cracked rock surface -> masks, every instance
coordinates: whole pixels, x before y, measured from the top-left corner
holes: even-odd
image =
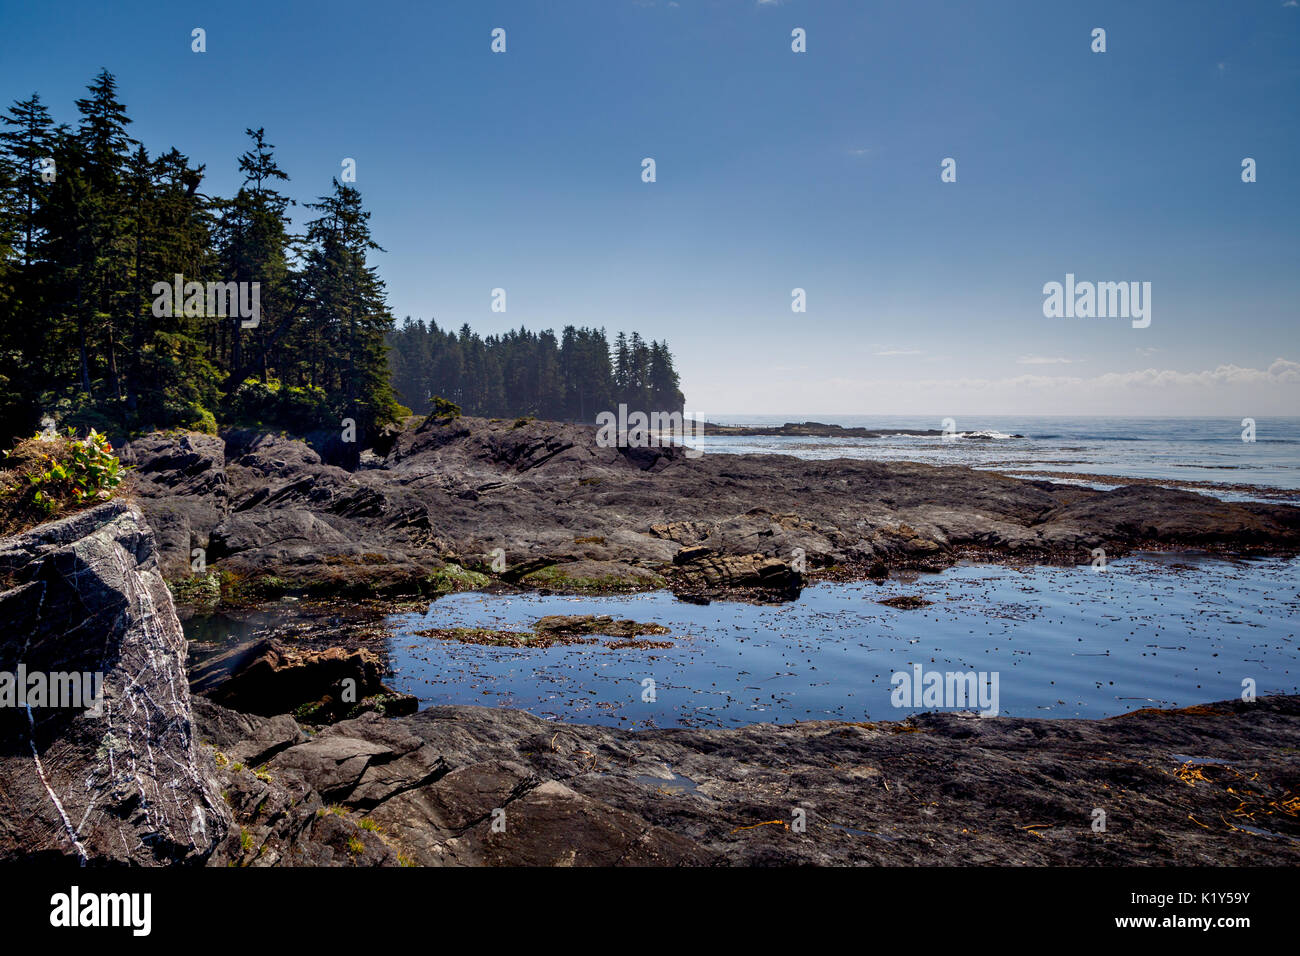
[[[61,859],[81,863],[202,863],[225,837],[231,814],[218,794],[210,760],[199,761],[192,727],[184,637],[156,558],[153,538],[137,509],[116,500],[0,541],[0,669],[13,674],[22,664],[29,673],[102,673],[103,701],[98,714],[83,707],[0,708],[0,859]]]
[[[599,448],[592,425],[464,419],[409,421],[382,458],[368,450],[354,472],[327,463],[302,441],[232,432],[224,437],[155,434],[131,443],[123,454],[137,469],[136,493],[148,518],[160,528],[161,559],[169,573],[187,574],[192,548],[205,548],[209,566],[283,589],[308,589],[327,594],[438,590],[437,573],[448,561],[512,584],[561,590],[642,589],[669,586],[685,593],[751,589],[796,595],[805,568],[865,577],[879,567],[939,570],[967,556],[999,560],[1088,562],[1095,547],[1112,557],[1144,547],[1285,551],[1300,549],[1300,507],[1231,501],[1140,483],[1103,491],[961,467],[842,459],[813,461],[778,455],[707,454],[689,459],[678,447]]]
[[[234,735],[229,711],[203,700],[196,706],[213,749],[249,746],[273,755],[256,771],[222,772],[243,838],[230,837],[212,862],[248,865],[933,865],[1259,865],[1300,863],[1300,696],[1278,696],[1167,711],[1147,710],[1106,720],[985,718],[958,714],[926,714],[901,722],[758,725],[738,729],[633,731],[549,722],[520,711],[464,706],[433,707],[414,716],[384,719],[373,714],[338,723],[305,740],[287,718],[247,718]]]

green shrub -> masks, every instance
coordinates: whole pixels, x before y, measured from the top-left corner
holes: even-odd
[[[0,476],[0,530],[11,532],[38,523],[64,511],[75,510],[109,499],[125,477],[119,461],[113,453],[113,446],[103,434],[93,430],[83,439],[76,438],[74,429],[69,428],[66,433],[37,435],[18,444],[5,455],[7,467]]]
[[[216,435],[218,431],[218,424],[213,412],[199,406],[189,406],[179,418],[182,428],[210,435]]]
[[[431,417],[437,420],[453,420],[461,417],[462,413],[460,406],[435,394],[430,400],[432,407]]]
[[[300,434],[330,426],[337,418],[327,401],[325,390],[314,386],[286,386],[274,378],[267,381],[249,380],[242,383],[228,396],[224,409],[224,418],[232,424],[249,427],[281,428]]]

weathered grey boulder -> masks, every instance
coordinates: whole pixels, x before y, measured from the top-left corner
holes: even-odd
[[[143,503],[156,543],[157,556],[163,574],[169,578],[190,573],[195,548],[207,549],[209,534],[229,510],[229,496],[225,466],[225,442],[216,436],[192,433],[154,433],[132,441],[121,449],[121,461],[132,469],[132,494]]]
[[[102,673],[103,705],[90,711],[79,707],[0,707],[0,859],[66,859],[73,862],[146,864],[202,863],[225,836],[231,817],[218,792],[210,763],[198,760],[185,667],[185,641],[157,561],[153,537],[136,508],[116,500],[0,542],[0,671]]]

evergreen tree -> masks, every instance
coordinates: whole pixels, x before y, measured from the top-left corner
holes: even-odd
[[[258,342],[256,370],[264,383],[270,379],[270,368],[282,366],[285,337],[295,316],[286,314],[294,298],[286,255],[290,242],[287,209],[294,202],[274,188],[275,182],[288,181],[288,176],[275,162],[272,145],[266,142],[264,128],[245,130],[254,146],[239,157],[239,169],[245,178],[234,199],[222,203],[219,231],[219,267],[223,281],[259,283],[260,303],[259,324],[245,331],[241,316],[227,317],[221,324],[221,352],[230,371],[226,389],[231,392],[243,382],[250,367],[243,344],[246,331]]]
[[[359,191],[335,180],[332,194],[306,206],[322,214],[308,225],[305,282],[310,291],[306,342],[312,359],[311,384],[324,390],[328,404],[341,416],[356,420],[359,438],[378,424],[393,420],[397,408],[388,379],[386,335],[394,324],[386,302],[385,288],[374,267],[367,265],[367,253],[382,249],[371,237],[368,222],[370,213],[362,208]]]
[[[59,178],[77,180],[78,218],[73,244],[72,278],[76,288],[74,305],[82,392],[93,395],[92,371],[105,377],[110,398],[120,401],[123,397],[118,362],[123,310],[130,294],[128,280],[133,253],[127,228],[125,187],[128,156],[134,143],[125,130],[131,122],[117,97],[116,80],[104,69],[89,87],[90,96],[75,101],[82,118],[74,140],[75,154],[66,156],[73,164],[59,168]]]
[[[11,235],[6,260],[13,249],[13,241],[17,239],[22,267],[26,269],[31,267],[40,235],[37,217],[42,180],[40,163],[42,159],[51,158],[50,138],[53,123],[48,110],[42,103],[38,94],[34,93],[29,99],[16,102],[0,119],[5,128],[0,130],[0,148],[3,152],[3,168],[7,176],[10,193],[5,209],[5,224],[17,235]]]
[[[209,358],[207,342],[210,319],[179,314],[154,315],[152,290],[155,283],[171,283],[177,274],[196,281],[213,273],[212,214],[199,191],[204,167],[192,167],[187,158],[174,149],[151,161],[142,146],[132,158],[129,190],[133,259],[133,295],[126,401],[129,418],[137,428],[178,426],[211,429],[216,423],[211,410],[218,404],[219,371]]]
[[[54,125],[38,95],[16,102],[0,120],[0,348],[0,437],[7,441],[31,432],[43,416],[120,433],[175,426],[215,431],[218,414],[227,421],[303,430],[353,416],[364,429],[388,420],[397,412],[388,378],[384,337],[392,329],[382,283],[365,258],[374,245],[357,192],[335,184],[335,193],[318,204],[304,265],[300,269],[287,214],[292,201],[275,187],[286,180],[262,129],[250,129],[251,148],[238,158],[244,184],[228,201],[201,193],[204,170],[173,149],[154,157],[126,133],[131,121],[106,70],[76,103],[79,119],[75,128]],[[257,326],[244,330],[241,316],[219,317],[172,308],[170,293],[156,315],[153,288],[179,274],[185,282],[259,283],[260,314]],[[53,178],[41,176],[49,159]]]

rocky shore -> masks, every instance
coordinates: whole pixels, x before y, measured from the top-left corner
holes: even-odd
[[[1137,548],[1200,548],[1244,552],[1294,552],[1300,544],[1300,507],[1226,502],[1193,493],[1133,483],[1107,492],[956,467],[846,460],[809,461],[776,455],[708,455],[689,459],[678,447],[599,448],[594,427],[547,422],[431,418],[385,436],[379,447],[362,452],[353,471],[329,463],[302,441],[267,435],[154,434],[129,444],[123,456],[135,469],[134,497],[157,535],[160,565],[185,604],[246,601],[287,592],[361,596],[430,593],[491,584],[560,590],[631,590],[668,587],[685,596],[746,592],[779,598],[792,596],[812,577],[877,577],[899,569],[940,570],[963,558],[1086,564],[1099,547],[1111,558]]]
[[[0,728],[0,859],[92,863],[244,865],[1267,864],[1300,862],[1300,696],[1275,696],[1097,720],[992,718],[933,712],[898,722],[811,722],[726,729],[630,730],[549,722],[520,711],[454,705],[423,710],[383,685],[381,662],[364,647],[311,650],[268,641],[189,661],[167,578],[188,605],[251,604],[272,593],[423,594],[474,586],[609,590],[669,586],[688,596],[747,591],[786,598],[813,574],[867,575],[949,564],[971,553],[1022,561],[1086,560],[1089,548],[1194,547],[1239,551],[1292,551],[1300,537],[1300,509],[1223,501],[1139,485],[1105,492],[953,468],[756,456],[683,457],[674,449],[599,449],[582,426],[459,419],[410,427],[362,455],[355,471],[327,463],[303,443],[269,435],[153,435],[131,444],[126,457],[138,470],[133,500],[114,501],[0,541],[0,665],[104,672],[102,711],[8,711]],[[548,640],[649,639],[657,632],[638,622],[555,617],[536,622]]]

